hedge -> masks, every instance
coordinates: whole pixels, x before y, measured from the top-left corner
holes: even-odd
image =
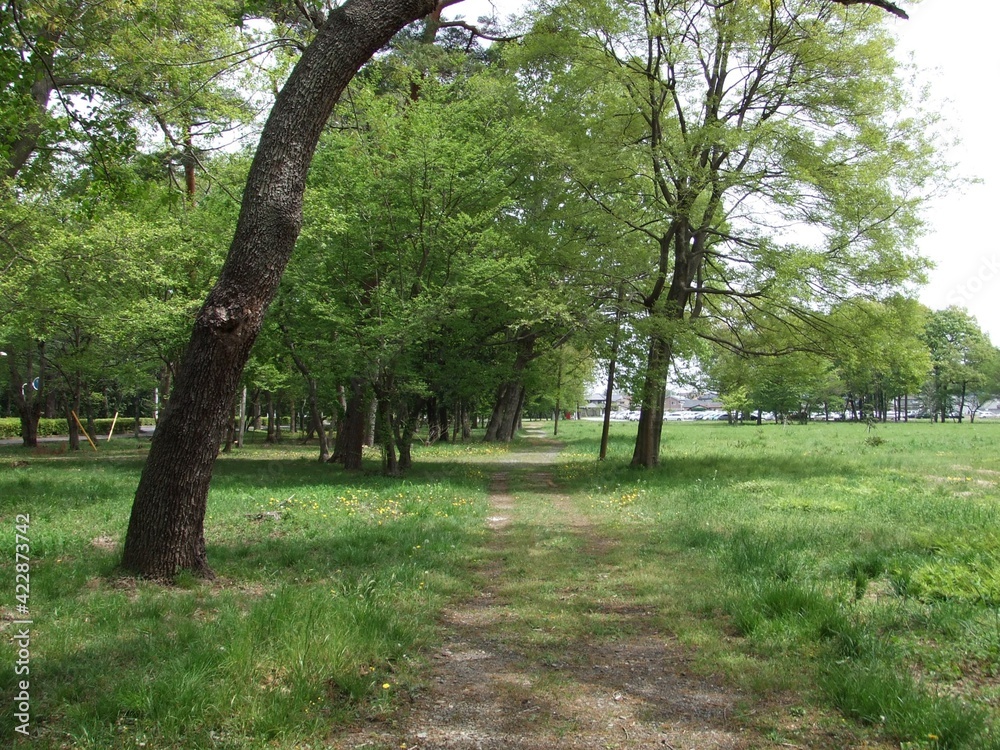
[[[68,435],[68,428],[66,419],[39,419],[37,436],[42,437]],[[21,424],[19,418],[0,418],[0,438],[21,438]],[[118,435],[131,433],[134,429],[134,418],[128,417],[119,417],[115,425],[115,434]],[[109,418],[94,419],[95,428],[98,435],[106,435],[110,429],[113,419]],[[154,425],[155,420],[144,418],[139,421],[144,425]],[[81,420],[86,428],[86,420]]]

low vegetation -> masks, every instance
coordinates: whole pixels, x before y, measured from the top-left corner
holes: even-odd
[[[700,648],[706,669],[723,669],[752,692],[792,692],[802,701],[830,702],[851,718],[913,748],[1000,748],[993,731],[1000,700],[995,678],[1000,668],[1000,514],[1000,463],[995,452],[1000,426],[920,425],[892,424],[877,428],[878,442],[857,425],[820,424],[789,427],[676,426],[665,435],[666,459],[658,472],[636,473],[623,469],[629,447],[626,440],[605,466],[582,461],[595,445],[587,428],[562,429],[577,460],[563,465],[563,484],[589,496],[592,508],[614,525],[646,569],[650,597],[679,570],[709,570],[710,580],[687,592],[684,608],[693,614],[682,637]]]
[[[101,450],[69,456],[49,444],[32,453],[18,447],[0,447],[0,525],[12,540],[16,514],[31,516],[31,740],[16,735],[10,702],[0,707],[1,737],[35,747],[114,748],[235,748],[320,746],[362,720],[389,719],[419,685],[443,606],[472,594],[476,571],[495,553],[487,543],[488,481],[506,450],[479,442],[422,448],[415,469],[403,481],[378,477],[378,456],[371,455],[370,471],[353,475],[315,461],[315,450],[287,440],[278,448],[258,443],[220,458],[209,502],[208,553],[219,579],[209,583],[182,577],[170,588],[118,578],[115,568],[145,445],[124,437]],[[663,466],[647,472],[627,469],[635,426],[617,425],[607,462],[596,462],[598,426],[565,421],[558,431],[566,444],[551,478],[604,540],[622,578],[618,594],[647,615],[658,632],[675,636],[696,654],[696,668],[744,689],[746,720],[771,746],[794,745],[808,723],[831,722],[831,736],[886,741],[908,748],[1000,748],[994,729],[1000,703],[1000,556],[998,425],[888,425],[876,428],[879,445],[860,424],[746,427],[689,423],[666,427]],[[4,564],[11,590],[1,611],[0,691],[14,694],[13,567]],[[540,611],[510,588],[518,621],[562,627],[554,611]],[[581,569],[574,580],[581,596],[610,586]],[[571,627],[600,627],[599,618],[580,618]],[[558,641],[541,644],[555,654]]]

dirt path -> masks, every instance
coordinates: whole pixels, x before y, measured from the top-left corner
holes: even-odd
[[[649,614],[626,597],[591,584],[614,574],[604,562],[615,542],[602,537],[569,497],[560,494],[546,465],[554,462],[558,449],[555,445],[536,451],[514,454],[493,474],[490,492],[491,562],[481,570],[479,594],[444,613],[445,644],[434,654],[428,680],[413,704],[391,729],[369,730],[348,737],[341,747],[476,750],[618,748],[715,749],[748,747],[732,714],[740,695],[689,670],[690,654],[667,633],[652,630]],[[559,554],[538,564],[559,564],[564,570],[533,571],[537,589],[517,584],[527,560],[538,546],[559,547]],[[566,611],[584,625],[567,630],[557,609],[561,625],[546,623],[546,609],[524,604],[524,599],[565,601]],[[544,580],[559,580],[559,591],[545,591]]]

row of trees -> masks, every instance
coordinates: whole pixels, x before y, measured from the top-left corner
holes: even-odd
[[[482,413],[491,440],[510,440],[523,406],[552,410],[562,397],[575,401],[588,370],[588,342],[581,337],[594,304],[572,290],[570,242],[553,249],[545,238],[546,187],[536,175],[540,146],[510,76],[501,74],[482,49],[460,50],[454,37],[433,45],[423,32],[405,36],[353,83],[347,106],[330,122],[318,146],[304,208],[304,230],[244,374],[244,383],[274,410],[304,401],[324,459],[329,455],[323,417],[356,429],[339,429],[336,457],[356,467],[370,410],[375,408],[388,471],[405,468],[418,415],[426,415],[436,439],[447,437],[449,423],[467,433],[470,420]],[[31,444],[42,408],[90,411],[95,397],[107,408],[131,410],[156,384],[161,407],[168,405],[189,321],[215,279],[237,207],[232,192],[246,177],[250,157],[242,153],[202,155],[196,191],[159,168],[160,155],[136,153],[118,163],[113,181],[84,158],[56,183],[57,197],[38,191],[28,194],[34,204],[12,201],[8,227],[17,224],[14,209],[22,213],[20,251],[2,282],[9,391],[22,418],[25,444]],[[19,388],[37,378],[41,391]]]
[[[729,350],[707,353],[702,362],[706,384],[719,392],[725,406],[734,414],[745,416],[768,411],[778,420],[804,418],[819,412],[861,421],[903,419],[914,413],[943,422],[948,418],[973,420],[982,406],[1000,395],[1000,352],[965,311],[953,308],[934,312],[907,298],[897,297],[880,302],[857,301],[839,306],[817,328],[809,346],[800,346],[782,356],[750,357]]]
[[[627,363],[637,347],[644,350],[637,367],[627,368],[643,403],[633,465],[656,465],[670,361],[699,352],[702,341],[745,354],[803,349],[838,303],[855,297],[884,302],[924,268],[912,251],[921,199],[941,171],[927,140],[928,120],[902,114],[906,103],[879,8],[901,13],[892,3],[813,0],[746,2],[595,0],[550,5],[528,12],[520,39],[483,49],[465,24],[447,24],[431,0],[352,0],[337,9],[219,1],[201,15],[160,3],[7,5],[2,46],[4,65],[15,72],[0,104],[13,136],[2,145],[9,167],[3,200],[3,324],[12,397],[29,422],[41,399],[17,383],[59,384],[67,409],[111,382],[124,394],[156,377],[168,402],[137,495],[124,564],[153,575],[185,567],[206,572],[201,526],[211,468],[245,377],[270,394],[298,388],[326,454],[322,415],[342,422],[332,454],[350,464],[371,402],[388,472],[405,465],[419,414],[443,435],[442,406],[459,416],[484,411],[488,439],[508,440],[531,394],[560,400],[562,364],[599,357]],[[207,151],[232,126],[252,127],[256,107],[271,110],[254,154]],[[399,28],[426,16],[423,22],[385,46]],[[268,85],[283,78],[294,64],[273,104]]]

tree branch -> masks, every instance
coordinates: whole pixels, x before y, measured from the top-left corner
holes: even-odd
[[[835,3],[847,6],[850,5],[860,4],[874,6],[882,9],[902,19],[909,19],[908,14],[895,4],[886,0],[833,0]]]
[[[506,36],[498,36],[486,33],[479,28],[462,20],[440,22],[437,28],[460,28],[469,31],[475,36],[491,41],[502,42],[516,41],[522,37],[522,35]]]

